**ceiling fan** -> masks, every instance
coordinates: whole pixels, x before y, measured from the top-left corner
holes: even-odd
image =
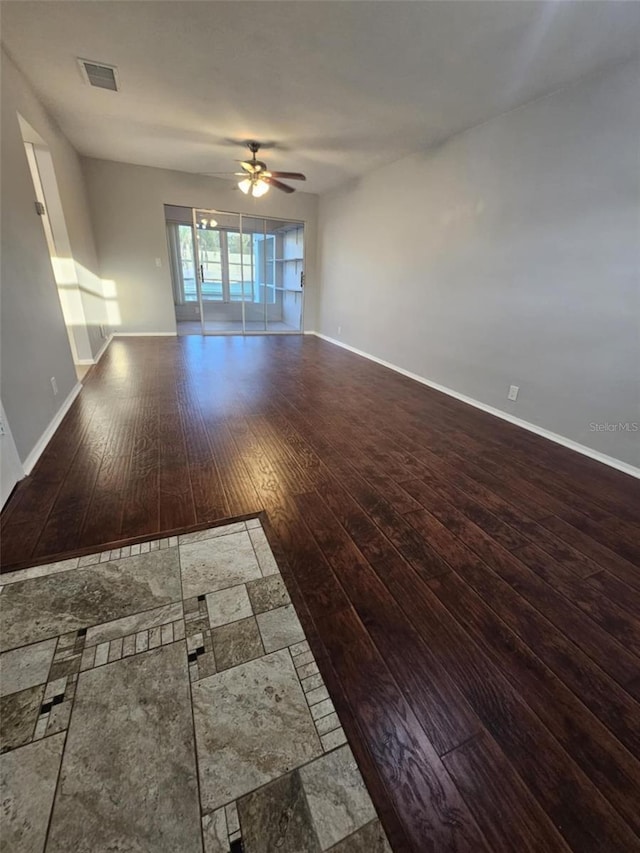
[[[247,145],[252,155],[250,160],[239,161],[243,172],[234,172],[235,176],[243,178],[238,184],[239,189],[245,194],[249,194],[256,198],[265,194],[271,186],[287,193],[293,193],[296,189],[278,180],[282,178],[293,180],[305,181],[306,177],[303,173],[268,170],[265,162],[256,158],[261,145],[255,141],[247,141]]]

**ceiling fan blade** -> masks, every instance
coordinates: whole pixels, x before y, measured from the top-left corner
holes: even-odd
[[[281,171],[273,171],[269,170],[268,175],[276,178],[283,178],[291,180],[296,180],[305,181],[307,176],[301,173]]]
[[[256,164],[248,161],[239,161],[242,168],[247,172],[252,174],[257,171],[260,169],[256,169]]]
[[[287,185],[274,178],[263,175],[260,179],[268,184],[287,193],[291,193],[296,192],[294,188]]]

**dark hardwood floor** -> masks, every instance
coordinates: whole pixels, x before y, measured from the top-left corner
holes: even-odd
[[[2,516],[3,568],[57,559],[64,554],[264,510],[270,536],[338,710],[396,851],[640,852],[640,483],[315,338],[188,338],[115,340],[96,368],[30,477],[20,485]]]

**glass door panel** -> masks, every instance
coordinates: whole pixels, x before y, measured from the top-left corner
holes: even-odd
[[[193,213],[196,238],[197,260],[196,270],[199,283],[200,295],[202,334],[237,334],[243,332],[242,299],[239,295],[236,266],[238,261],[238,240],[240,236],[240,215],[225,213],[209,209],[194,209]]]
[[[229,231],[227,235],[228,271],[230,300],[239,306],[243,320],[243,330],[247,332],[247,313],[252,304],[254,289],[254,274],[253,235],[246,232],[247,217],[240,215],[239,231]],[[265,330],[259,328],[255,331]]]
[[[300,332],[302,328],[304,288],[304,224],[296,221],[267,220],[268,232],[273,240],[275,249],[274,270],[274,304],[267,316],[267,330],[273,332]]]
[[[264,233],[265,227],[263,218],[243,216],[242,221],[243,235],[248,245],[249,258],[244,267],[246,287],[244,309],[246,333],[266,332],[266,312],[264,279],[265,275],[265,250]]]
[[[196,264],[193,227],[189,217],[189,221],[180,222],[170,218],[166,221],[176,324],[178,334],[201,334],[201,323],[199,289],[199,282],[196,275]]]

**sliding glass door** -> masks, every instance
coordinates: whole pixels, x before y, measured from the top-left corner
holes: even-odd
[[[166,206],[167,221],[178,334],[237,334],[298,333],[302,331],[304,285],[304,223],[252,216],[207,209],[190,209],[190,223],[184,221],[188,209]]]

